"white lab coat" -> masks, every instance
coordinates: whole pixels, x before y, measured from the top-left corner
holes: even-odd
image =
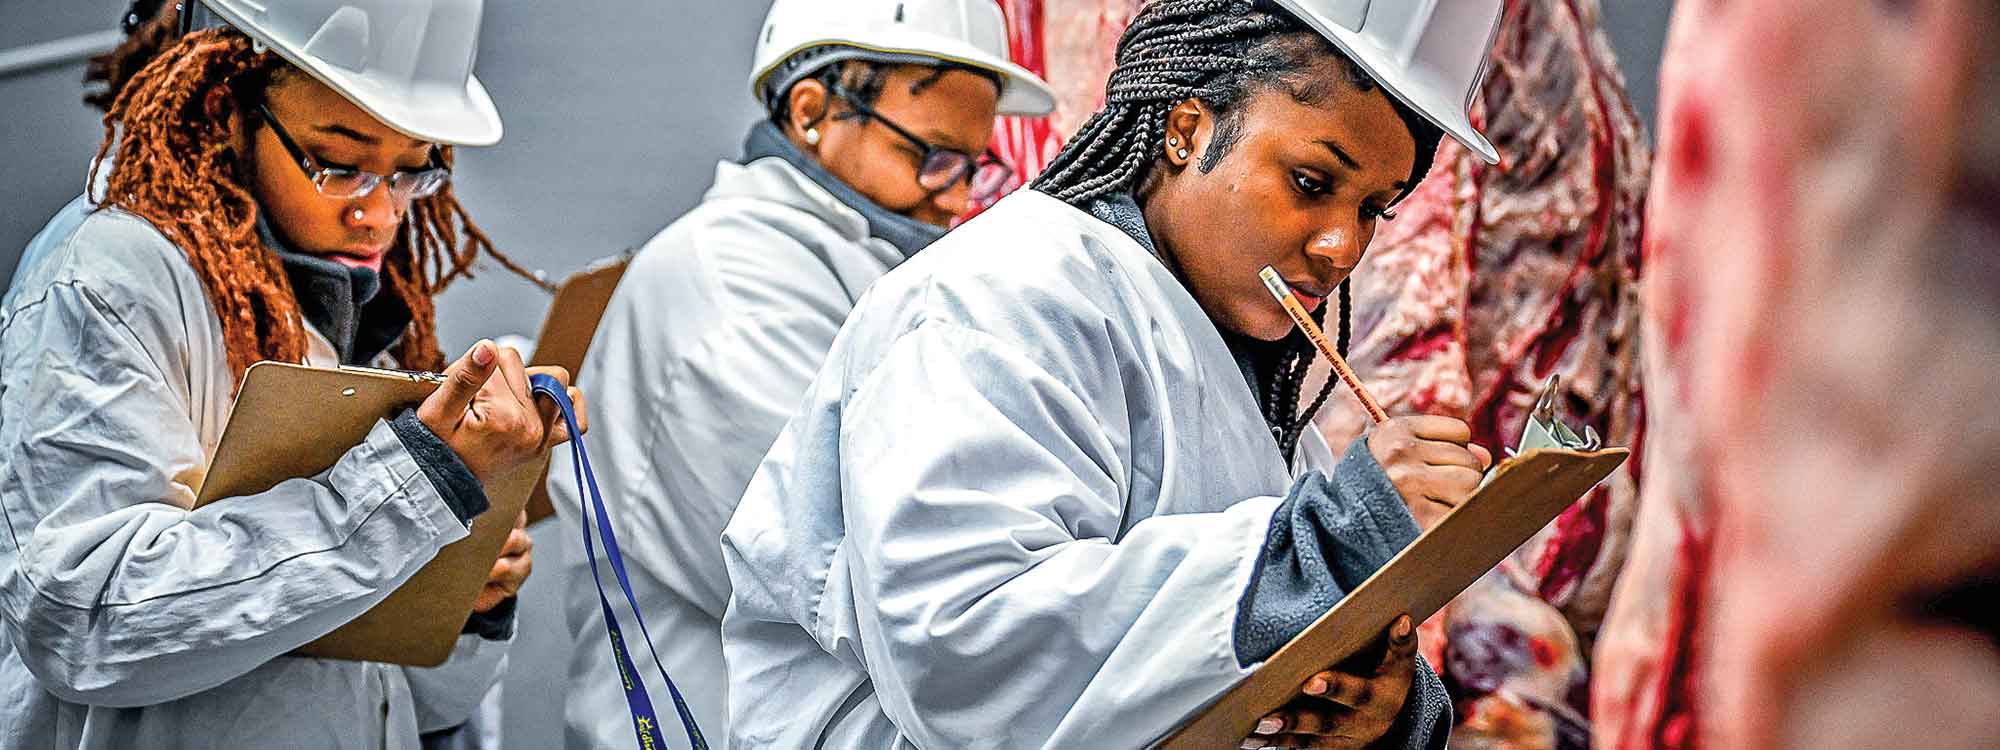
[[[803,405],[759,469],[723,536],[723,552],[734,591],[723,627],[730,683],[731,748],[1137,748],[1159,738],[1247,674],[1232,647],[1236,614],[1277,510],[1297,472],[1332,472],[1334,456],[1315,430],[1306,432],[1293,467],[1284,465],[1241,371],[1213,323],[1166,268],[1123,231],[1041,193],[1021,190],[879,281],[856,306]]]
[[[870,237],[867,220],[783,160],[771,156],[743,165],[724,161],[702,203],[661,232],[636,255],[605,313],[578,380],[591,393],[591,463],[611,510],[634,590],[661,658],[712,743],[724,737],[725,674],[719,624],[730,593],[718,543],[721,531],[756,466],[799,403],[858,293],[905,257],[889,243]],[[567,615],[576,646],[571,658],[565,735],[570,748],[628,747],[633,741],[632,722],[609,648],[598,594],[580,553],[568,578]],[[669,747],[685,748],[686,740],[608,567],[600,545],[597,563],[662,722]],[[568,539],[581,535],[572,463],[560,450],[550,478],[550,494]]]
[[[0,505],[8,531],[0,541],[0,748],[354,748],[416,749],[419,733],[462,722],[503,668],[506,644],[464,635],[448,663],[434,670],[285,656],[378,603],[445,546],[468,533],[385,422],[326,474],[189,511],[233,405],[234,386],[218,320],[183,253],[142,219],[118,210],[97,212],[81,197],[60,212],[32,242],[0,307]],[[313,333],[307,361],[325,366],[338,362],[330,343]]]

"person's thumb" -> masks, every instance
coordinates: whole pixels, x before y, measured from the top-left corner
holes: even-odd
[[[457,424],[466,410],[470,407],[487,381],[495,373],[498,359],[494,343],[482,339],[466,354],[446,369],[444,383],[418,407],[418,418],[442,436],[443,432],[440,428]]]
[[[1388,647],[1385,651],[1382,663],[1378,667],[1377,674],[1386,673],[1404,663],[1410,662],[1416,652],[1418,641],[1413,620],[1408,614],[1400,616],[1388,629]]]

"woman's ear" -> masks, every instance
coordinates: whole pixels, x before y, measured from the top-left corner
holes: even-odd
[[[1197,100],[1189,99],[1176,106],[1168,112],[1162,144],[1165,160],[1177,170],[1190,164],[1201,152],[1196,143],[1196,139],[1201,129],[1201,125],[1207,114],[1206,108]]]
[[[231,135],[231,146],[236,154],[238,159],[247,165],[252,155],[252,148],[254,144],[254,132],[249,128],[250,120],[240,111],[232,111],[229,116],[229,128]]]
[[[820,128],[823,124],[827,114],[829,91],[821,81],[809,78],[794,85],[788,94],[788,134],[796,141],[801,142],[808,153],[816,153],[821,137]]]

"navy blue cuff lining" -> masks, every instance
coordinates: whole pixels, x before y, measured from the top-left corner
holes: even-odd
[[[1391,544],[1375,551],[1380,557],[1369,567],[1369,576],[1415,540],[1422,532],[1401,495],[1374,457],[1369,447],[1366,435],[1352,443],[1335,470],[1334,482],[1340,489],[1343,497],[1360,499],[1359,507],[1367,514],[1375,529],[1382,533]]]
[[[1453,702],[1441,679],[1422,656],[1416,656],[1417,668],[1412,685],[1397,720],[1388,733],[1375,746],[1393,750],[1446,750],[1453,721]]]
[[[1270,658],[1414,540],[1421,532],[1393,484],[1372,456],[1365,437],[1351,444],[1330,479],[1314,471],[1299,478],[1272,518],[1270,530],[1255,571],[1239,603],[1234,641],[1239,665],[1247,667]],[[1398,721],[1376,747],[1398,750],[1446,750],[1452,719],[1451,698],[1439,676],[1418,656],[1418,669]]]
[[[1299,478],[1275,513],[1258,564],[1240,601],[1235,629],[1235,645],[1239,664],[1246,667],[1269,658],[1415,539],[1420,532],[1397,491],[1373,457],[1364,437],[1351,445],[1330,479],[1314,471]]]
[[[490,641],[504,641],[511,638],[515,630],[518,597],[509,597],[487,612],[471,614],[462,630],[462,634],[473,634]]]
[[[390,425],[452,512],[466,528],[470,528],[472,520],[489,509],[489,501],[481,484],[452,449],[438,437],[417,417],[415,409],[408,409],[391,421]]]

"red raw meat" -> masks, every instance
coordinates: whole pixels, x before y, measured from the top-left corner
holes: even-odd
[[[1505,564],[1471,587],[1434,620],[1443,620],[1446,635],[1441,665],[1457,705],[1458,723],[1451,746],[1458,750],[1586,750],[1590,747],[1587,721],[1588,671],[1582,650],[1564,617],[1523,587],[1529,581]]]
[[[1680,1],[1663,70],[1661,153],[1649,223],[1645,369],[1650,395],[1648,474],[1635,543],[1596,652],[1595,738],[1605,750],[1789,750],[1905,748],[1988,750],[2000,743],[2000,637],[2000,498],[1991,473],[2000,463],[2000,378],[2000,203],[2000,7],[1991,2],[1882,3],[1863,0]]]
[[[1349,360],[1391,412],[1443,414],[1468,419],[1483,445],[1510,445],[1518,437],[1537,387],[1551,374],[1562,376],[1565,408],[1574,423],[1594,426],[1610,443],[1642,449],[1646,431],[1639,363],[1641,216],[1650,174],[1650,151],[1600,24],[1596,0],[1512,0],[1476,112],[1504,158],[1500,167],[1488,168],[1454,143],[1446,142],[1430,177],[1381,230],[1354,279],[1355,343]],[[1629,547],[1643,462],[1635,459],[1510,558],[1519,590],[1538,595],[1513,600],[1512,608],[1545,607],[1587,654],[1599,628]],[[1578,746],[1581,715],[1562,715],[1548,699],[1492,694],[1480,680],[1459,680],[1460,727],[1453,735],[1454,748],[1534,750]],[[1367,421],[1359,406],[1343,396],[1330,401],[1317,422],[1336,445],[1361,433]],[[1451,607],[1448,617],[1479,620],[1493,599],[1468,596]],[[1446,629],[1438,647],[1455,653],[1457,630]]]
[[[1057,94],[1057,111],[1047,118],[1003,117],[998,121],[992,142],[994,151],[1015,170],[1015,177],[1001,195],[1028,184],[1059,152],[1064,142],[1102,105],[1104,84],[1108,80],[1117,40],[1139,8],[1140,0],[998,0],[1007,20],[1012,61],[1047,79]],[[976,205],[962,220],[969,219],[990,205]]]

